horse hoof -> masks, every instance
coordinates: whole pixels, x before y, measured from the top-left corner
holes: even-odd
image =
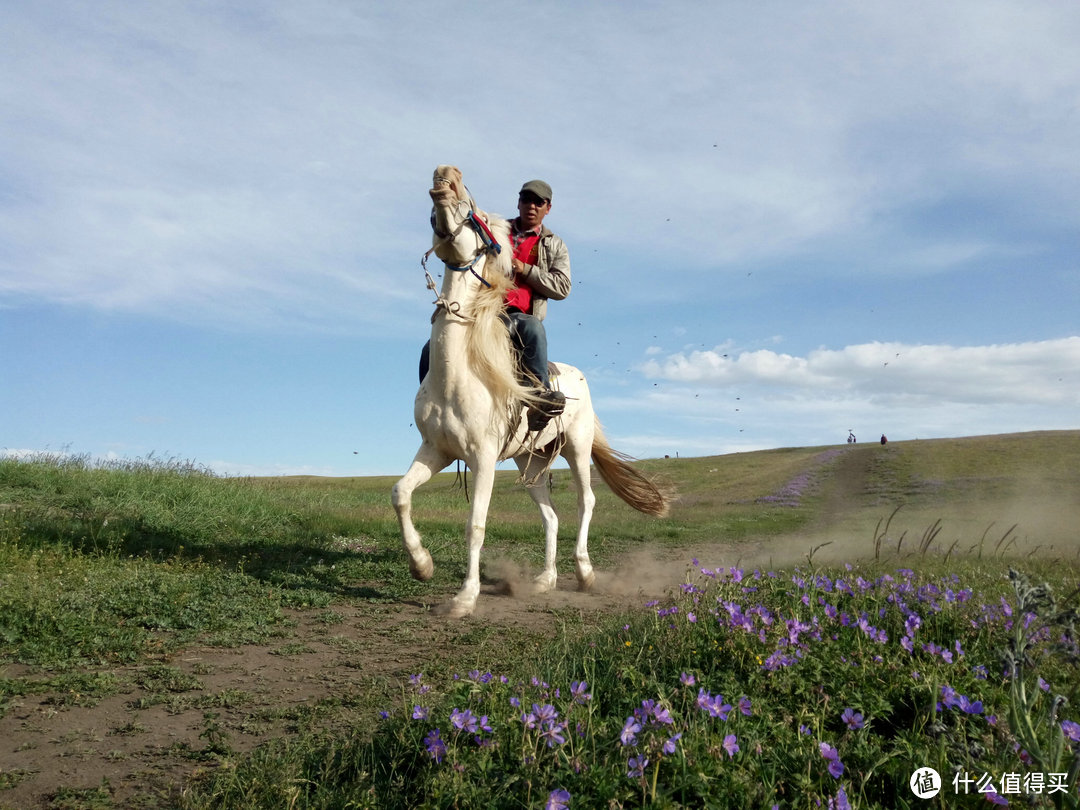
[[[434,570],[433,562],[430,553],[425,550],[415,558],[410,558],[410,573],[413,578],[419,581],[426,582],[432,578]]]
[[[590,569],[588,572],[578,572],[578,589],[583,592],[590,591],[593,587],[596,580],[596,576],[594,571]]]
[[[472,614],[475,606],[461,603],[454,600],[437,605],[432,608],[432,613],[438,616],[455,619],[459,618],[463,618]]]
[[[541,574],[534,578],[532,587],[533,593],[545,593],[554,589],[556,585],[556,576],[552,574]]]

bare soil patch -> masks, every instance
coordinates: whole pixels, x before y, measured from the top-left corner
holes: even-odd
[[[111,671],[121,685],[117,693],[103,699],[75,694],[41,693],[15,698],[0,723],[0,808],[18,810],[63,806],[70,791],[82,791],[86,805],[138,808],[169,806],[187,781],[270,740],[295,734],[315,712],[326,712],[326,725],[373,722],[379,697],[395,695],[401,679],[412,672],[443,670],[497,658],[497,637],[542,640],[554,633],[567,611],[586,626],[608,614],[658,599],[685,579],[691,558],[711,567],[745,562],[755,547],[719,545],[679,551],[664,559],[644,551],[627,558],[617,571],[597,570],[597,586],[589,593],[578,592],[573,576],[561,576],[558,589],[542,595],[529,592],[529,573],[500,559],[486,561],[487,576],[475,615],[461,621],[436,617],[424,603],[334,605],[340,621],[328,624],[323,611],[293,612],[291,628],[272,644],[233,648],[193,647],[162,658],[158,663],[188,687],[172,692],[144,679],[147,665]],[[24,668],[10,666],[0,672],[5,677],[36,676]],[[515,633],[477,632],[493,628]]]

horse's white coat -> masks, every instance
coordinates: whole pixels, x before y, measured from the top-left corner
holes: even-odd
[[[484,255],[469,272],[449,270],[471,263],[483,246],[477,233],[465,223],[472,204],[455,167],[439,166],[431,194],[435,207],[434,254],[447,265],[431,332],[430,369],[415,398],[414,416],[423,440],[409,469],[393,488],[392,497],[413,577],[425,581],[433,575],[433,562],[411,519],[412,491],[458,458],[472,469],[474,486],[466,535],[468,551],[467,574],[461,589],[442,610],[455,617],[473,613],[480,588],[479,564],[497,461],[512,456],[542,517],[546,544],[544,569],[533,582],[538,590],[550,590],[556,586],[556,547],[558,519],[551,502],[545,474],[557,452],[567,460],[578,494],[579,525],[575,552],[576,574],[580,589],[588,589],[596,579],[586,545],[595,499],[590,482],[590,458],[596,442],[610,454],[599,432],[585,376],[575,367],[559,363],[555,380],[567,398],[565,412],[537,434],[528,434],[524,402],[530,394],[517,380],[516,365],[504,323],[498,317],[509,275],[508,222],[484,215],[503,248],[500,256]],[[485,277],[493,287],[487,289],[477,275]]]

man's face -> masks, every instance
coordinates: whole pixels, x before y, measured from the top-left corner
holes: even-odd
[[[540,225],[550,210],[550,202],[530,192],[519,194],[518,207],[520,222],[527,229],[532,229]]]

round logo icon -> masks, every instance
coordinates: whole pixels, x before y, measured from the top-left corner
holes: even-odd
[[[923,767],[916,770],[912,775],[909,781],[909,784],[912,791],[918,798],[925,799],[933,798],[940,792],[942,784],[940,776],[937,771],[932,768],[927,767]]]

